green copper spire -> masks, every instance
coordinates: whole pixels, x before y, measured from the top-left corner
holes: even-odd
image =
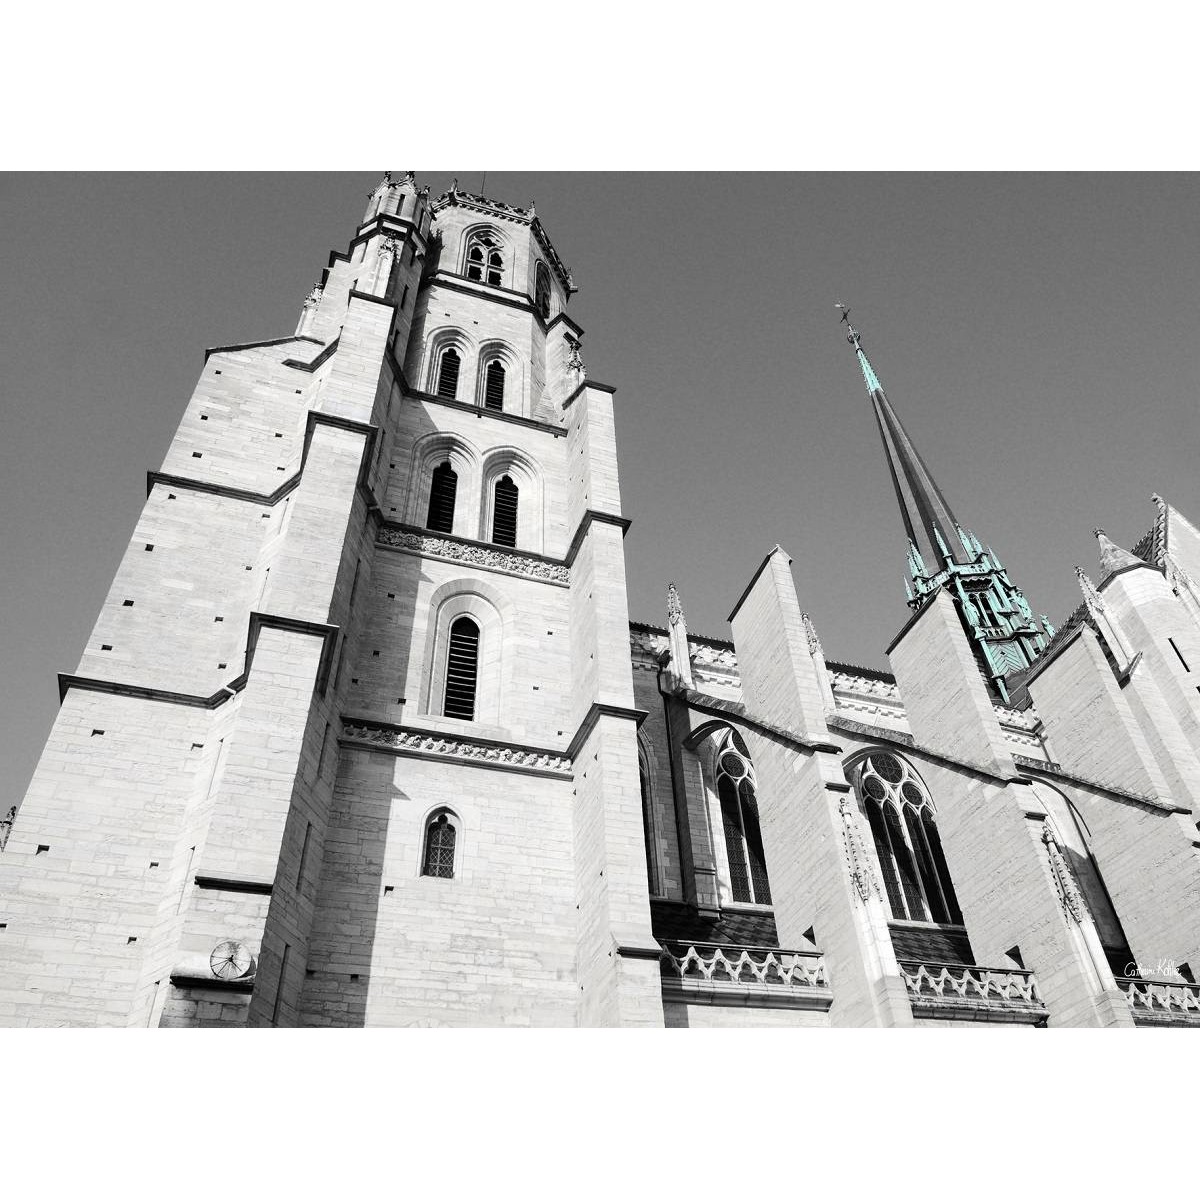
[[[944,587],[953,597],[962,623],[986,672],[1002,701],[1010,700],[1005,677],[1029,667],[1050,639],[1034,618],[1030,607],[990,547],[986,548],[971,529],[961,526],[891,404],[862,345],[860,333],[849,323],[849,308],[839,303],[837,307],[860,367],[875,414],[908,540],[907,562],[913,586],[906,585],[910,606],[919,607],[931,594]]]

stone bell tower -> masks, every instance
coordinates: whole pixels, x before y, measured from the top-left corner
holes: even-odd
[[[380,181],[345,253],[332,253],[290,336],[212,348],[161,470],[149,473],[147,501],[75,674],[61,676],[62,707],[0,862],[0,1025],[661,1024],[657,946],[650,934],[631,674],[612,388],[586,378],[579,327],[565,312],[575,285],[532,208],[520,208],[452,188],[435,199],[408,173]]]

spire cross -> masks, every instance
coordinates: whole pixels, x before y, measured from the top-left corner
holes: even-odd
[[[840,322],[844,322],[847,327],[847,340],[857,351],[861,351],[861,335],[850,322],[850,308],[842,303],[838,301],[835,306],[841,313]]]

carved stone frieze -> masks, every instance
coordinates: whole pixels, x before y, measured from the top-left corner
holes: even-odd
[[[396,727],[380,727],[349,723],[344,726],[343,736],[348,739],[380,745],[395,749],[434,754],[452,758],[464,759],[517,767],[532,768],[569,774],[571,769],[571,760],[564,756],[546,752],[521,749],[517,747],[482,744],[423,732],[407,730]]]
[[[485,568],[560,584],[570,584],[570,570],[565,564],[550,562],[516,552],[497,549],[442,536],[428,535],[392,526],[384,526],[378,532],[377,539],[379,543]]]

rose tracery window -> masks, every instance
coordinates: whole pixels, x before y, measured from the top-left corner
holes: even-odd
[[[908,763],[895,755],[878,751],[863,760],[855,771],[858,794],[870,824],[893,919],[962,925],[962,919],[936,827],[932,800],[924,785]]]
[[[733,900],[740,902],[771,904],[771,898],[756,801],[754,772],[744,743],[737,733],[731,730],[725,736],[716,753],[716,784],[721,810]]]

